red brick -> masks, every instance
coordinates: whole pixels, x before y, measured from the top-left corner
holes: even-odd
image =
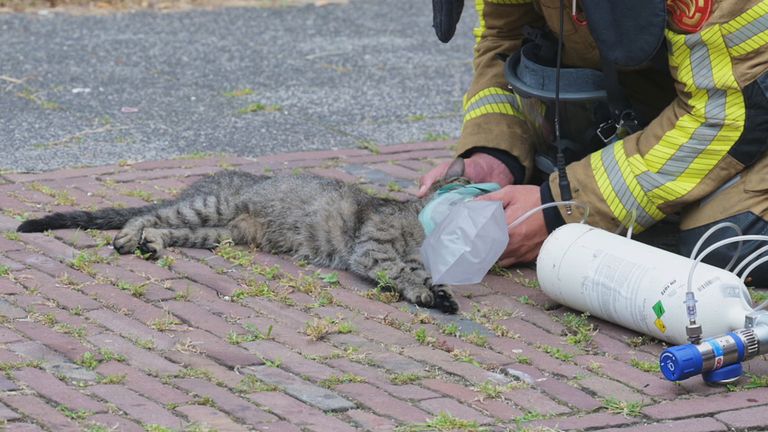
[[[28,270],[16,274],[17,280],[29,290],[37,290],[45,297],[54,300],[62,306],[68,309],[73,309],[79,307],[86,310],[91,310],[101,307],[99,303],[68,287],[59,286],[56,280],[45,274],[34,270]]]
[[[566,413],[571,410],[557,403],[545,395],[534,389],[527,388],[525,389],[518,389],[505,392],[504,395],[505,399],[513,402],[517,405],[528,411],[534,411],[548,415],[557,415]]]
[[[524,427],[534,430],[538,428],[551,428],[558,431],[573,430],[583,430],[616,426],[621,426],[636,423],[638,420],[631,417],[627,417],[622,415],[606,413],[594,413],[581,416],[575,416],[561,417],[524,423]]]
[[[30,368],[25,368],[14,372],[14,377],[44,397],[74,410],[83,410],[93,412],[103,412],[107,410],[104,405],[71,388],[52,375],[42,370]]]
[[[211,313],[202,307],[194,303],[178,301],[171,301],[164,304],[166,308],[181,320],[192,327],[196,327],[207,331],[217,336],[224,338],[231,332],[245,333],[245,330],[240,326],[231,324],[224,319]]]
[[[768,411],[764,405],[759,407],[756,407],[721,413],[715,416],[716,419],[724,423],[733,429],[768,428]]]
[[[5,252],[24,249],[25,247],[24,243],[7,239],[4,237],[0,236],[0,250]],[[4,231],[1,227],[0,231]],[[19,224],[16,221],[15,224]]]
[[[468,363],[457,361],[450,354],[429,347],[421,346],[406,347],[403,352],[405,355],[421,361],[427,362],[439,367],[449,372],[462,377],[478,385],[483,383],[488,380],[495,381],[507,380],[500,375],[489,372]]]
[[[380,415],[391,417],[404,422],[423,422],[431,417],[428,413],[405,402],[385,394],[375,387],[368,384],[360,383],[353,384],[344,384],[336,386],[335,390],[345,395],[358,401]]]
[[[162,351],[170,349],[176,344],[176,341],[170,337],[147,326],[140,322],[109,310],[104,309],[92,310],[86,314],[89,318],[95,321],[126,338],[133,340],[152,340],[156,348]]]
[[[680,399],[673,401],[664,402],[646,407],[642,410],[644,414],[653,418],[660,419],[670,419],[694,416],[697,415],[710,415],[715,413],[753,407],[759,405],[768,404],[768,388],[758,388],[758,389],[707,396],[708,397],[696,397],[689,399]]]
[[[396,424],[393,420],[379,416],[369,412],[361,410],[349,410],[346,414],[356,423],[364,429],[368,431],[377,431],[387,432],[395,430]]]
[[[0,423],[5,424],[5,422],[10,421],[16,420],[21,418],[21,415],[12,410],[4,404],[0,403]],[[7,390],[2,390],[5,391]]]
[[[50,406],[38,398],[26,395],[1,395],[0,400],[14,409],[33,419],[38,423],[52,430],[65,432],[69,431],[76,432],[81,430],[78,425]]]
[[[480,413],[474,409],[461,404],[455,400],[450,398],[438,398],[420,401],[419,406],[436,415],[440,414],[441,412],[448,413],[454,417],[465,420],[474,421],[480,424],[488,424],[493,422],[494,420]]]
[[[54,180],[67,179],[77,177],[86,177],[121,171],[123,168],[113,165],[106,165],[108,166],[81,168],[75,168],[58,170],[39,173],[12,173],[4,174],[4,177],[15,182],[33,182],[47,180]]]
[[[181,419],[173,415],[163,407],[141,395],[120,385],[97,385],[90,388],[93,393],[115,405],[119,408],[127,413],[130,417],[139,421],[145,424],[155,424],[176,429],[181,429],[184,423]]]
[[[353,362],[347,359],[335,359],[328,362],[327,364],[345,373],[349,373],[366,378],[367,382],[386,391],[392,395],[400,399],[421,400],[439,397],[439,395],[433,392],[415,385],[393,385],[390,381],[381,371],[372,367]]]
[[[667,399],[673,399],[684,393],[681,388],[672,382],[662,379],[660,373],[654,374],[640,371],[628,364],[614,360],[604,356],[580,356],[576,358],[576,362],[586,367],[592,364],[599,364],[601,373],[641,391],[646,394],[656,397],[661,397]]]
[[[101,334],[87,337],[89,341],[100,348],[105,348],[111,350],[112,352],[126,356],[128,364],[135,366],[144,370],[167,374],[177,373],[181,368],[178,365],[171,363],[154,353],[140,348],[116,334],[106,332]]]
[[[88,423],[93,423],[102,425],[108,428],[108,429],[123,432],[144,432],[145,429],[133,422],[118,416],[110,414],[98,414],[88,418]]]
[[[437,379],[422,380],[422,384],[431,389],[457,399],[489,415],[504,421],[514,420],[524,414],[521,410],[500,400],[495,399],[485,398],[478,392],[460,385]]]
[[[162,281],[178,277],[178,275],[162,267],[155,262],[146,260],[143,259],[134,255],[120,255],[116,261],[116,265],[127,269],[137,274],[146,279],[150,279]]]
[[[208,267],[201,264],[183,259],[179,259],[172,265],[173,271],[179,274],[183,274],[188,278],[194,281],[211,288],[222,295],[231,296],[240,286],[237,282],[227,277],[217,274]]]
[[[553,377],[543,379],[537,380],[535,385],[550,396],[575,408],[582,411],[591,411],[600,408],[603,404],[585,392],[573,386],[559,380]]]
[[[343,171],[339,169],[335,168],[312,168],[308,170],[308,171],[314,174],[329,178],[337,179],[349,183],[358,183],[358,178]]]
[[[99,180],[109,180],[117,182],[128,182],[140,180],[151,180],[172,177],[187,177],[197,175],[203,175],[212,174],[221,169],[216,167],[202,166],[203,167],[185,168],[173,168],[160,170],[144,171],[130,171],[112,175],[99,176]]]
[[[95,371],[104,376],[111,375],[123,375],[125,378],[123,385],[132,390],[140,394],[145,395],[155,401],[163,405],[171,403],[176,404],[183,404],[189,402],[191,398],[186,394],[170,386],[163,384],[157,379],[143,373],[137,369],[121,363],[112,361],[101,364]]]
[[[662,432],[666,431],[675,432],[708,432],[725,431],[729,430],[726,426],[714,419],[710,418],[696,418],[676,421],[664,423],[646,424],[638,425],[626,428],[621,428],[601,429],[602,432]]]
[[[78,251],[57,239],[40,233],[28,233],[20,235],[21,240],[25,243],[40,251],[44,254],[60,260],[66,261],[74,259],[79,253]]]
[[[253,405],[252,403],[233,394],[228,390],[207,381],[196,379],[177,379],[173,381],[175,385],[191,393],[204,397],[210,397],[216,404],[218,408],[232,416],[239,419],[247,424],[267,422],[278,420],[276,417]]]
[[[336,302],[346,305],[351,309],[364,314],[368,317],[376,319],[380,319],[384,318],[397,320],[405,323],[409,323],[414,319],[413,315],[409,314],[387,304],[364,297],[359,293],[347,288],[334,288],[330,290]]]
[[[70,279],[80,284],[92,283],[96,281],[93,278],[62,263],[40,254],[26,251],[14,251],[7,254],[8,256],[21,263],[23,263],[48,275],[58,278],[65,275]]]
[[[308,377],[316,381],[321,381],[337,374],[334,370],[320,363],[305,358],[298,354],[275,342],[266,340],[263,340],[241,344],[244,348],[253,353],[252,356],[258,358],[264,358],[272,361],[281,360],[281,367],[299,375]]]
[[[249,318],[241,321],[242,327],[238,328],[237,333],[244,333],[247,331],[242,328],[252,325],[263,334],[269,333],[271,328],[270,338],[291,348],[306,356],[330,356],[339,351],[334,346],[322,341],[315,341],[304,334],[297,331],[295,327],[290,328],[282,324],[267,318]]]
[[[175,351],[171,351],[165,354],[165,357],[178,364],[182,365],[186,368],[191,368],[204,370],[212,376],[214,381],[219,382],[231,388],[236,388],[240,384],[245,375],[240,375],[208,358],[200,355],[186,352]]]
[[[16,329],[30,338],[37,341],[62,354],[73,361],[80,359],[85,352],[90,350],[76,339],[68,335],[54,331],[54,330],[31,321],[18,321],[14,324]]]
[[[190,329],[179,337],[187,338],[194,343],[197,348],[201,350],[207,356],[216,360],[223,365],[233,368],[243,366],[264,364],[262,360],[245,349],[239,346],[233,345],[220,338],[205,331],[197,329]]]
[[[97,246],[99,242],[87,233],[79,229],[61,229],[52,232],[54,236],[66,244],[78,249],[85,249]]]
[[[339,420],[334,417],[325,415],[322,411],[300,402],[283,393],[273,392],[261,392],[248,395],[248,397],[259,405],[268,409],[283,418],[288,419],[294,424],[313,431],[330,431],[339,432],[354,431],[355,429]]]
[[[17,341],[25,339],[20,335],[5,327],[0,327],[0,344],[3,344]]]
[[[397,178],[402,179],[411,180],[411,181],[419,179],[421,175],[417,172],[416,172],[404,167],[390,163],[382,163],[378,164],[370,165],[370,168],[378,170]]]
[[[43,432],[43,429],[38,426],[34,424],[26,423],[20,423],[14,422],[9,424],[12,428],[12,432]]]
[[[211,428],[211,430],[221,431],[244,432],[250,430],[242,425],[236,423],[225,414],[218,410],[207,406],[194,405],[184,406],[176,408],[176,411],[182,413],[192,422]]]
[[[641,394],[622,383],[605,378],[592,375],[578,381],[579,385],[596,393],[598,397],[607,398],[614,398],[622,401],[647,403],[650,402],[650,397]]]
[[[450,148],[455,144],[455,140],[448,140],[446,141],[435,141],[419,142],[379,146],[380,153],[385,155],[394,153],[417,152],[427,150],[444,150],[446,157],[450,156]]]
[[[112,285],[95,284],[82,286],[82,292],[88,295],[96,298],[103,302],[105,306],[114,308],[122,313],[130,314],[134,319],[144,323],[148,323],[166,316],[168,313],[153,305],[146,303],[124,291],[123,291]]]

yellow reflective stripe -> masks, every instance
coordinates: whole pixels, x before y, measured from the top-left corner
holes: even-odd
[[[741,56],[762,47],[768,43],[768,1],[764,0],[732,20],[726,23],[721,26],[727,46],[733,56]]]
[[[656,206],[656,205],[648,196],[645,192],[635,176],[630,159],[626,156],[626,152],[622,142],[614,145],[614,156],[617,162],[625,184],[629,192],[637,203],[636,210],[643,211],[655,222],[662,220],[666,216]],[[646,228],[654,223],[650,223],[651,224],[643,224]],[[641,221],[638,216],[637,222]]]
[[[505,114],[523,118],[518,108],[520,105],[520,98],[512,92],[495,87],[491,87],[482,90],[465,102],[464,107],[465,115],[464,122],[468,121],[486,114]]]
[[[477,43],[479,43],[486,30],[486,24],[484,14],[485,0],[475,0],[475,6],[479,21],[478,27],[474,28],[473,33],[475,37]]]
[[[619,199],[614,190],[602,159],[602,152],[609,150],[605,149],[601,151],[593,153],[590,158],[593,173],[599,189],[606,203],[618,221],[627,221],[630,213]]]
[[[680,117],[673,128],[666,132],[658,144],[648,151],[644,158],[647,169],[638,173],[638,180],[653,201],[659,204],[682,197],[696,187],[722,159],[742,134],[745,116],[743,96],[733,74],[732,63],[719,26],[712,26],[697,34],[685,35],[667,32],[667,37],[673,50],[670,54],[670,62],[677,65],[677,80],[685,86],[685,91],[691,95],[689,102],[690,112]]]

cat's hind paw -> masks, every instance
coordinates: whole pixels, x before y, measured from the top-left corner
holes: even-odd
[[[444,287],[433,287],[434,300],[433,307],[445,313],[455,314],[458,311],[459,307],[458,303],[455,300],[452,292],[448,288]]]
[[[145,228],[142,233],[141,239],[138,245],[138,250],[150,259],[156,258],[161,250],[164,248],[164,244],[162,236],[158,230],[150,228]]]

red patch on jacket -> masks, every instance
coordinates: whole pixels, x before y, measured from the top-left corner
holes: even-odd
[[[713,0],[667,0],[667,9],[669,14],[669,18],[676,27],[685,32],[694,33],[699,32],[706,22],[710,17],[712,10]]]

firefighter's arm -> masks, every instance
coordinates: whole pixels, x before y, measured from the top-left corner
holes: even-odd
[[[681,34],[668,30],[666,36],[668,42],[671,71],[677,82],[678,96],[647,128],[569,166],[567,170],[574,199],[590,206],[589,223],[611,230],[634,221],[634,231],[642,231],[668,215],[711,194],[745,168],[753,164],[766,154],[768,130],[768,31],[764,19],[768,14],[768,1],[762,1],[747,11],[743,8],[730,16],[714,16],[700,32],[691,34]],[[557,175],[552,175],[548,185],[542,186],[542,197],[549,193],[553,200],[559,199]],[[568,215],[560,212],[566,222],[580,220],[581,211]],[[719,4],[725,12],[736,7],[723,2]]]
[[[503,62],[497,58],[499,54],[509,55],[519,50],[522,40],[523,27],[527,25],[541,25],[544,21],[534,8],[531,0],[507,0],[503,1],[479,0],[476,5],[480,22],[474,33],[477,41],[474,56],[474,74],[472,83],[464,99],[464,122],[461,135],[456,148],[457,155],[466,157],[478,152],[490,155],[500,160],[510,169],[517,183],[523,182],[530,173],[533,165],[533,156],[532,139],[528,129],[515,106],[519,106],[515,96],[508,90],[503,71]]]

